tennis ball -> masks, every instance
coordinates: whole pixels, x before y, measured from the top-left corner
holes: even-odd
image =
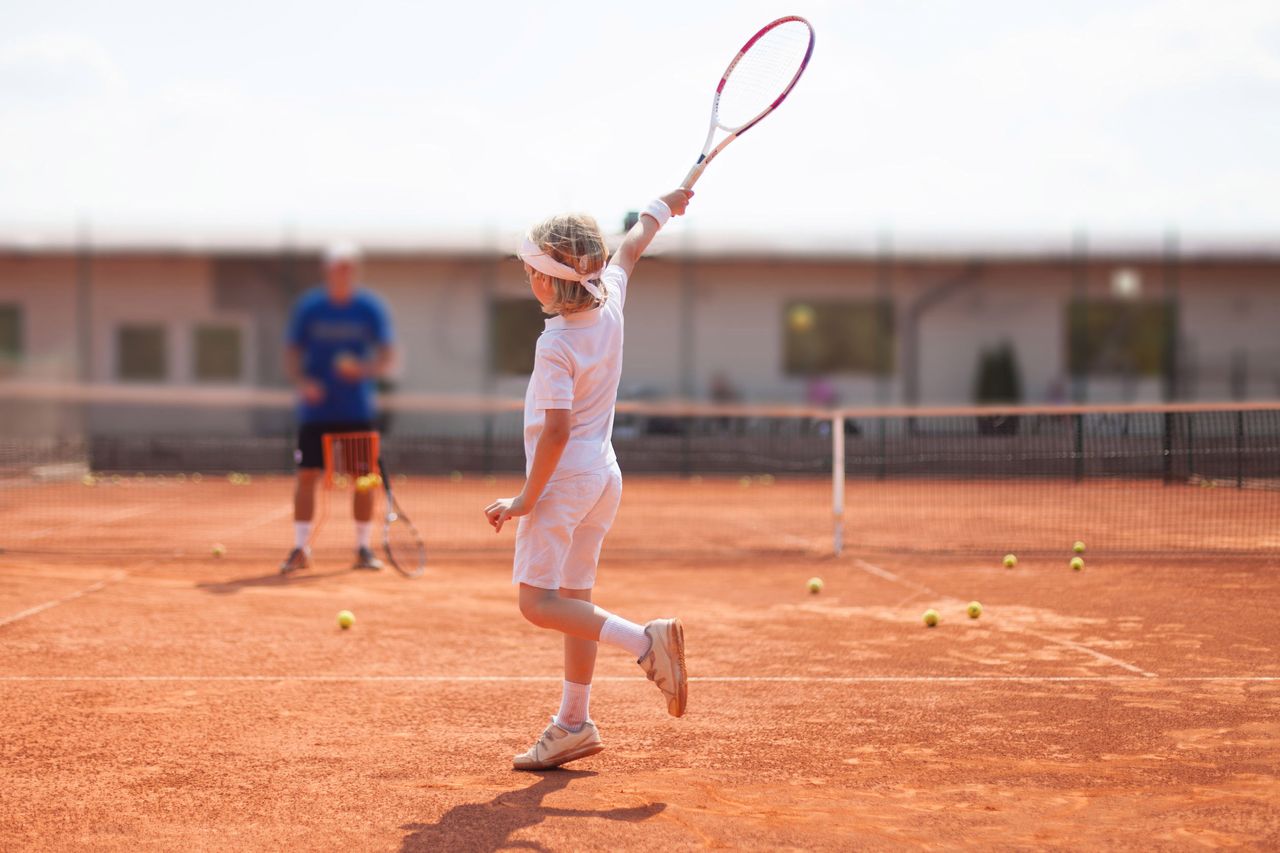
[[[213,557],[220,558],[225,555],[226,551],[225,547],[221,544],[214,544],[211,550]]]
[[[1070,564],[1070,568],[1074,571],[1081,571],[1084,566],[1084,562],[1082,558],[1077,556],[1071,559]]]
[[[341,629],[345,630],[350,628],[354,625],[355,619],[354,614],[348,610],[342,610],[337,615],[337,622]]]
[[[459,471],[453,471],[450,475],[450,480],[455,483],[463,481],[463,474]]]
[[[82,478],[82,484],[85,486],[93,486],[96,484],[96,480],[92,474],[85,474]]]
[[[976,601],[972,601],[967,606],[967,613],[970,619],[977,619],[982,615],[983,609],[982,605]]]
[[[355,486],[356,490],[361,492],[368,491],[371,487],[370,477],[362,475],[357,477],[355,481]]]
[[[824,587],[824,583],[822,579],[818,577],[813,577],[808,580],[807,587],[811,594],[816,594],[821,592]]]
[[[1011,553],[1004,556],[1003,561],[1003,565],[1007,568],[1014,568],[1017,564],[1017,557]]]
[[[1074,553],[1079,554],[1084,554],[1086,547],[1084,541],[1076,541],[1073,546]]]
[[[935,627],[938,623],[939,619],[939,615],[935,609],[927,609],[923,615],[923,621],[926,626],[931,627]]]
[[[809,305],[803,304],[798,304],[791,307],[789,314],[788,321],[793,331],[800,332],[806,332],[812,329],[815,319],[814,310]]]

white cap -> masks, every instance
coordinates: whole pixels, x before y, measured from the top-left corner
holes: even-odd
[[[361,262],[362,254],[357,245],[349,241],[340,241],[329,244],[324,251],[325,266],[332,266],[342,263],[348,263],[355,264]]]

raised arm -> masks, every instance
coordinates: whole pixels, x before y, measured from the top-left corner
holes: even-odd
[[[652,217],[645,212],[630,230],[609,263],[621,267],[629,279],[635,266],[662,226]],[[683,215],[693,194],[690,190],[678,188],[660,197],[675,216]]]

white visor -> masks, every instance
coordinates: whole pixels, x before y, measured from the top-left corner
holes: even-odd
[[[544,250],[535,243],[526,234],[517,253],[520,258],[536,270],[551,277],[569,281],[578,281],[596,300],[602,300],[604,296],[601,286],[592,281],[598,281],[603,272],[603,268],[586,273],[580,273],[571,267],[555,260]]]

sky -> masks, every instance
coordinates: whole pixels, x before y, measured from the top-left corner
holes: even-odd
[[[685,226],[707,232],[1013,234],[1124,233],[1266,234],[1280,229],[1280,9],[1275,0],[1050,2],[859,0],[576,2],[360,2],[81,2],[0,0],[0,224],[8,226],[94,226],[305,233],[309,230],[400,233],[511,231],[559,210],[588,211],[610,226],[681,180],[702,147],[714,85],[737,48],[761,25],[783,14],[804,14],[818,33],[810,69],[780,109],[725,150],[703,177]]]

